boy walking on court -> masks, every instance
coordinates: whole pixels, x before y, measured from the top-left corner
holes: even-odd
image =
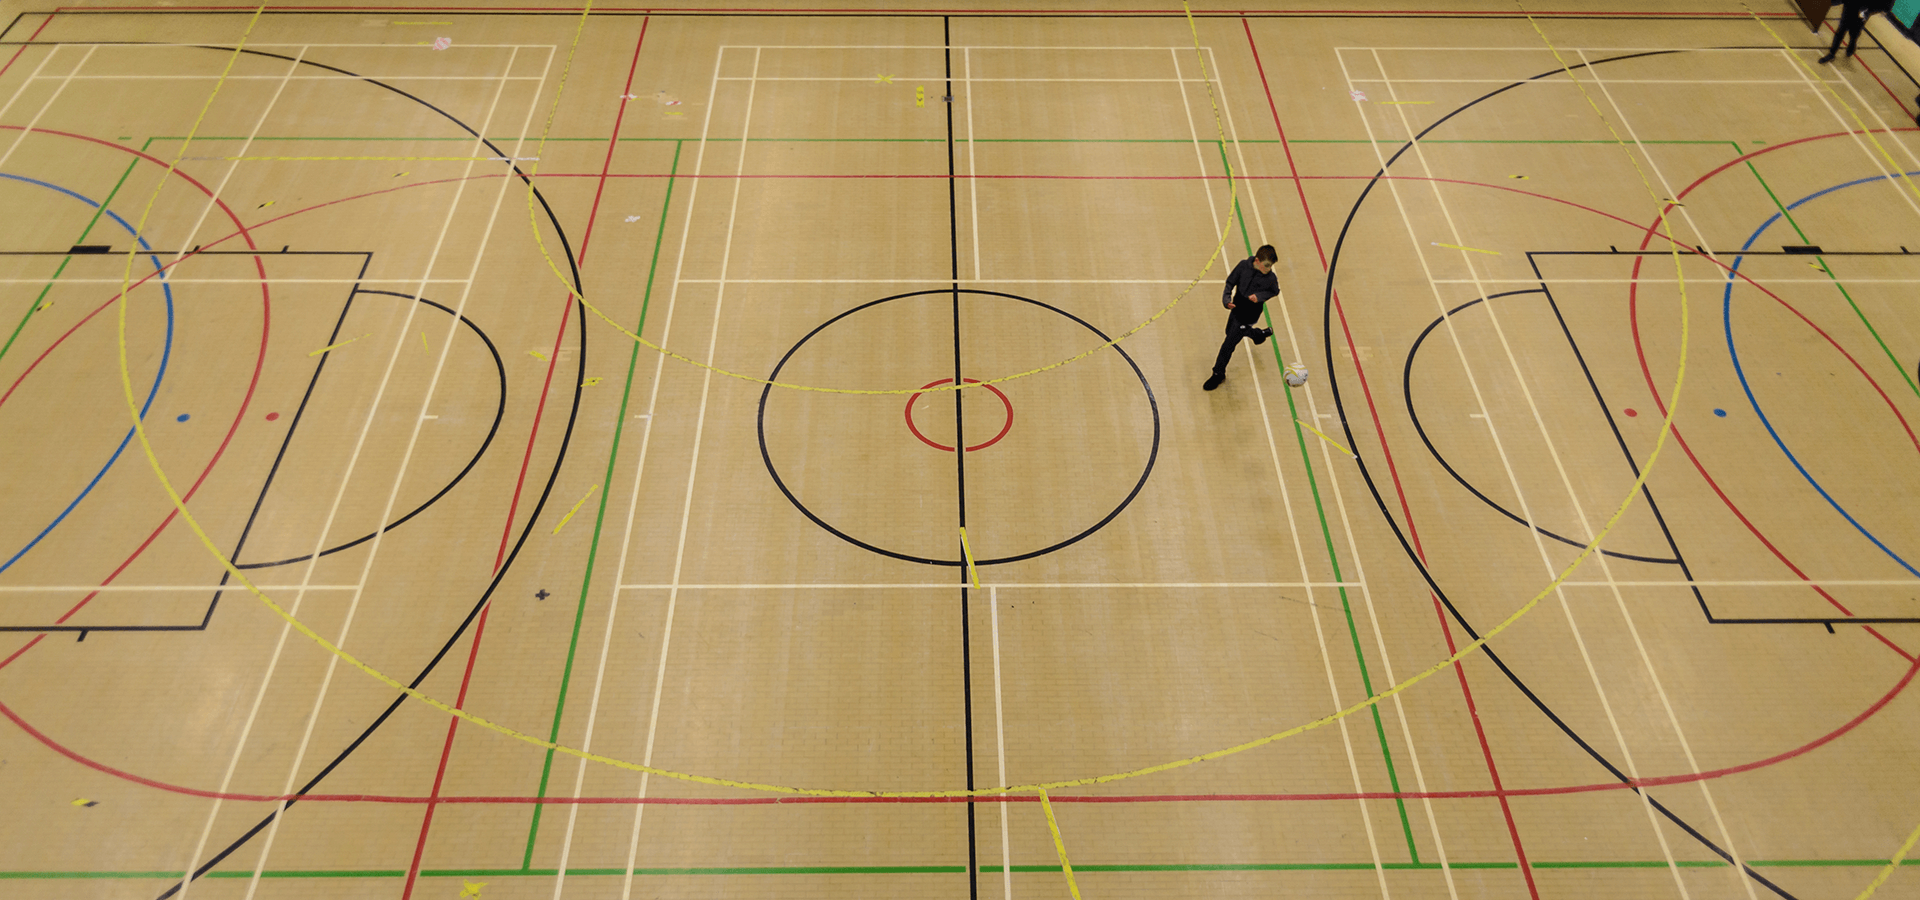
[[[1227,277],[1223,303],[1229,312],[1224,341],[1218,353],[1211,376],[1203,383],[1203,390],[1215,390],[1226,379],[1226,369],[1241,338],[1252,338],[1256,345],[1264,343],[1273,332],[1257,325],[1266,301],[1279,294],[1278,278],[1271,272],[1278,256],[1272,245],[1262,245],[1253,257],[1239,262]]]

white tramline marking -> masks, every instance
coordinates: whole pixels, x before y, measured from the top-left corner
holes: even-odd
[[[996,737],[996,750],[998,782],[1001,786],[1009,785],[1006,762],[1002,683],[1002,659],[1000,649],[1000,634],[998,614],[998,584],[989,587],[989,603],[992,614],[991,619]],[[1003,900],[1012,900],[1010,841],[1007,802],[997,804],[1000,808],[1003,896]]]
[[[614,599],[616,603],[629,557],[642,477],[652,437],[660,385],[667,357],[660,355],[657,359],[641,450],[636,465],[619,564],[614,582]],[[678,597],[676,590],[669,593],[652,695],[642,764],[651,765]],[[700,179],[694,178],[690,187],[667,312],[661,339],[663,345],[669,340],[684,266]],[[724,47],[717,51],[694,169],[695,175],[704,174],[704,158],[708,144],[718,80],[725,53]],[[622,900],[630,899],[645,804],[636,804],[621,895]],[[642,773],[636,796],[645,797],[650,781],[648,773]],[[743,139],[740,146],[743,157],[747,145]]]
[[[5,114],[10,111],[13,105],[24,93],[28,85],[39,78],[39,74],[51,60],[65,45],[56,44],[43,56],[32,72],[16,89],[8,98],[5,104],[0,105],[0,118],[4,118]],[[22,136],[26,133],[23,129]]]
[[[1799,76],[1798,84],[1806,86],[1861,151],[1875,171],[1879,172],[1893,190],[1909,208],[1920,214],[1913,191],[1907,184],[1908,180],[1885,166],[1886,160],[1873,147],[1865,135],[1854,130],[1860,126],[1835,107],[1832,99],[1822,87],[1837,83],[1843,85],[1860,101],[1857,108],[1873,118],[1885,132],[1873,138],[1883,146],[1890,143],[1902,149],[1913,163],[1920,168],[1920,158],[1915,158],[1912,150],[1880,115],[1873,105],[1860,95],[1856,86],[1841,73],[1833,82],[1809,78],[1795,59],[1783,49],[1778,51],[1787,66]]]
[[[972,176],[969,180],[974,277],[977,282],[981,277],[982,267],[979,231],[979,173],[975,152],[977,142],[973,116],[972,91],[965,89],[968,173]],[[966,48],[963,52],[963,72],[967,79],[971,79],[971,50]]]
[[[1538,521],[1506,450],[1505,442],[1487,405],[1486,399],[1440,290],[1430,281],[1430,294],[1448,325],[1447,331],[1481,412],[1487,414],[1487,429],[1525,520]],[[1592,654],[1573,615],[1564,591],[1556,590],[1575,642],[1630,776],[1637,777],[1637,763],[1618,721],[1618,717],[1594,665]],[[1564,467],[1493,304],[1486,304],[1489,321],[1509,361],[1509,368],[1526,401],[1535,424],[1576,509],[1580,506]],[[1653,811],[1650,798],[1643,793],[1639,796],[1649,827],[1661,847],[1676,889],[1682,898],[1690,896],[1665,833]],[[1433,279],[1432,264],[1418,238],[1397,183],[1389,185],[1426,278]],[[1435,206],[1445,219],[1452,243],[1466,243],[1437,183],[1428,182]],[[1531,534],[1546,573],[1551,577],[1558,569],[1542,535],[1536,530]],[[1410,136],[1414,157],[1427,177],[1433,177],[1433,170],[1424,153],[1424,144]],[[1456,251],[1470,278],[1479,278],[1478,265],[1465,251]],[[1399,111],[1400,125],[1409,136],[1419,133],[1404,109]],[[1384,61],[1376,53],[1373,60],[1384,75]],[[1389,96],[1398,96],[1392,81],[1388,82]],[[1486,296],[1485,287],[1477,287],[1476,294]],[[1371,135],[1372,122],[1362,116]],[[1376,156],[1382,152],[1375,144]]]
[[[14,152],[35,129],[39,121],[61,96],[75,75],[91,58],[94,48],[90,48],[62,79],[60,84],[49,96],[25,127],[20,130],[5,152],[0,154],[0,169],[3,169]],[[49,53],[47,59],[51,59],[54,53]],[[42,60],[43,67],[47,60]]]
[[[232,779],[238,767],[292,629],[290,623],[282,623],[277,639],[237,738],[217,791],[222,796],[229,791]],[[215,798],[210,806],[200,835],[190,855],[181,885],[180,894],[184,899],[190,892],[195,873],[223,804],[222,798]],[[306,51],[303,47],[288,67],[281,82],[261,111],[243,146],[250,145],[284,92],[286,81],[299,67]],[[199,217],[186,235],[187,241],[203,225],[206,217],[216,205],[230,179],[235,165],[230,167],[210,193]],[[298,616],[305,595],[304,591],[296,591],[294,602],[290,605],[289,615]],[[178,261],[180,254],[176,253],[173,258]],[[310,578],[312,565],[307,570]]]
[[[420,413],[412,417],[413,426],[378,522],[388,522],[425,421],[421,416],[430,408],[471,292],[472,275],[477,272],[505,197],[512,192],[513,182],[503,179],[478,248],[474,248],[467,284],[449,320],[429,383],[420,401]],[[373,427],[397,360],[411,344],[412,322],[420,304],[409,304],[381,379],[371,399],[358,436],[307,569],[308,578],[316,566],[367,439]],[[291,795],[339,661],[338,655],[331,655],[306,720],[306,726],[287,773],[282,793]],[[422,294],[442,250],[464,194],[467,179],[462,179],[450,204],[415,293]],[[246,897],[251,900],[258,888],[287,806],[282,800],[269,827],[248,884]],[[386,530],[384,524],[376,530],[362,566],[361,584],[366,582],[383,543]],[[343,647],[365,591],[355,591],[334,646]],[[478,134],[489,134],[491,123],[508,83],[500,82]],[[525,146],[525,134],[536,109],[539,91],[535,91],[529,104],[515,153]],[[553,55],[549,49],[541,79],[550,74]],[[511,71],[518,51],[511,54],[503,71]],[[485,147],[483,136],[475,140],[476,147]],[[468,161],[468,175],[477,161]]]
[[[1328,481],[1338,510],[1352,564],[1354,578],[1350,581],[1323,583],[1317,586],[1337,588],[1358,587],[1367,611],[1383,666],[1383,674],[1389,683],[1398,683],[1365,570],[1360,545],[1353,531],[1352,517],[1346,504],[1336,466],[1346,463],[1344,459],[1337,462],[1326,442],[1315,442],[1321,451],[1323,470],[1329,473]],[[1432,798],[1422,798],[1423,808],[1449,896],[1457,900],[1458,890]],[[1418,790],[1424,793],[1428,788],[1416,740],[1401,696],[1397,693],[1392,700]],[[1221,104],[1232,140],[1234,151],[1243,172],[1251,171],[1232,116],[1232,104],[1226,101],[1224,80],[1219,86],[1222,98]],[[1275,305],[1279,308],[1289,347],[1297,361],[1305,357],[1283,296]],[[1306,399],[1306,406],[1310,419],[1331,418],[1331,414],[1319,414],[1314,388],[1309,384],[1298,389]],[[1263,213],[1250,181],[1246,194],[1247,208],[1252,211],[1256,226],[1265,234]],[[1312,598],[1309,586],[1309,604],[1317,607]]]

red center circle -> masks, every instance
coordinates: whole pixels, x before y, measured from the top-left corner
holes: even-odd
[[[954,452],[954,447],[941,444],[928,438],[916,428],[913,418],[913,404],[928,389],[953,382],[953,378],[942,378],[922,386],[921,390],[910,395],[905,408],[904,414],[907,426],[914,436],[927,445],[943,452]],[[1010,399],[993,384],[985,384],[985,389],[993,393],[1001,401],[1006,412],[1006,418],[1002,428],[995,436],[979,444],[964,448],[969,452],[980,450],[990,446],[1004,438],[1011,428],[1013,415]],[[982,384],[978,379],[964,378],[965,383]]]

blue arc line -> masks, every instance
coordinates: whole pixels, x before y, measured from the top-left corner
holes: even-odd
[[[134,436],[134,430],[130,427],[110,458],[71,502],[34,538],[0,565],[0,572],[4,572],[40,542],[72,512],[89,494],[120,457]],[[140,416],[143,421],[164,378],[169,359],[174,329],[174,303],[167,275],[157,256],[150,253],[149,258],[159,274],[165,299],[167,322],[161,360],[148,394],[140,410]],[[0,172],[1,178],[37,185],[69,196],[96,208],[100,207],[99,203],[71,190],[47,182]],[[142,249],[151,251],[151,246],[139,235],[134,227],[110,210],[102,210],[132,236]]]
[[[1786,445],[1760,406],[1744,372],[1735,346],[1731,322],[1731,292],[1735,277],[1745,256],[1736,255],[1731,266],[1723,296],[1723,322],[1729,353],[1742,387],[1751,406],[1778,446],[1806,481],[1850,524],[1884,553],[1911,573],[1920,577],[1920,571],[1893,551],[1852,516],[1827,492]],[[1873,182],[1886,180],[1891,176],[1873,176],[1836,185],[1808,195],[1787,205],[1788,210],[1835,191]],[[1778,211],[1765,220],[1742,245],[1740,251],[1744,254],[1766,230],[1783,217]],[[1920,172],[1905,172],[1905,176],[1920,176]]]

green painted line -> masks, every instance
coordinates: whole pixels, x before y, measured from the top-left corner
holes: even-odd
[[[591,579],[597,557],[614,470],[624,429],[640,347],[636,342],[631,349],[628,371],[603,483],[599,492],[600,498],[565,665],[548,742],[557,742],[565,706]],[[634,333],[643,334],[662,243],[679,159],[684,145],[683,141],[676,145],[670,170],[639,320]],[[529,870],[545,804],[535,804],[523,857],[522,870]],[[537,797],[546,797],[555,751],[546,751]]]
[[[1822,256],[1816,256],[1821,271],[1825,273],[1869,332],[1893,366],[1916,396],[1920,398],[1920,388],[1888,346],[1878,331]],[[1780,200],[1757,170],[1752,161],[1748,160],[1745,164],[1759,182],[1783,217],[1787,221],[1804,244],[1812,243],[1785,205]]]
[[[965,874],[965,865],[925,865],[921,866],[786,866],[634,868],[634,874],[652,876],[699,875],[824,875],[847,874]],[[456,869],[422,870],[421,877],[478,877],[555,876],[559,874],[556,868],[537,869]],[[568,867],[566,875],[571,876],[624,876],[628,871],[623,867]]]
[[[1319,524],[1335,581],[1344,581],[1333,538],[1318,487],[1317,478],[1299,420],[1299,414],[1291,390],[1283,384],[1280,389],[1285,394],[1303,464],[1306,470]],[[1363,684],[1369,698],[1375,695],[1346,589],[1342,586],[1338,591]],[[1369,708],[1392,790],[1397,795],[1401,790],[1378,704]],[[1419,863],[1417,845],[1413,836],[1404,798],[1395,797],[1395,803],[1411,860],[1415,864]],[[1277,367],[1284,372],[1285,364],[1280,353],[1278,340],[1271,340],[1272,350]],[[1262,312],[1269,330],[1273,325],[1271,310],[1264,307]],[[1246,238],[1243,218],[1242,231],[1250,256],[1254,249]],[[1224,148],[1221,157],[1225,163]]]
[[[967,867],[958,865],[907,866],[639,867],[633,874],[647,876],[724,875],[964,874]],[[1369,862],[1297,863],[1095,864],[1073,866],[1076,872],[1138,873],[1142,872],[1369,871],[1376,867]],[[179,879],[180,871],[0,871],[0,880],[94,880]],[[263,879],[404,878],[403,869],[328,870],[263,870]],[[1669,864],[1661,860],[1597,861],[1533,861],[1529,868],[1568,870],[1649,869],[1667,868]],[[1878,868],[1889,864],[1887,859],[1784,859],[1780,860],[1745,860],[1745,864],[1754,867]],[[534,869],[422,869],[420,877],[551,877],[559,874],[555,868]],[[1464,870],[1517,870],[1515,862],[1455,861],[1446,867]],[[625,876],[625,867],[568,867],[568,876]],[[1385,862],[1379,868],[1400,871],[1439,871],[1442,867],[1439,863]],[[1020,874],[1060,874],[1060,865],[1013,865],[1006,869]],[[1724,860],[1675,860],[1674,867],[1700,869],[1729,867]],[[203,878],[250,879],[251,871],[210,871]],[[978,874],[1001,873],[1002,866],[977,865]],[[1920,860],[1904,859],[1902,867],[1920,867]]]
[[[70,255],[63,258],[60,264],[27,308],[25,313],[0,349],[1,361],[14,344],[27,323],[39,309],[42,302],[72,259]],[[139,161],[137,159],[130,163],[108,196],[99,203],[94,214],[75,243],[84,243]],[[138,249],[138,235],[129,237]]]

